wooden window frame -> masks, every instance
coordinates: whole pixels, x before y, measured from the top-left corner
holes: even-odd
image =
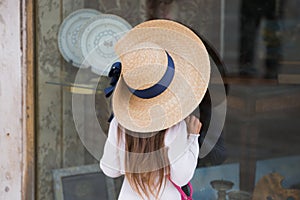
[[[23,90],[23,109],[24,113],[23,130],[25,133],[23,139],[23,151],[22,186],[22,191],[21,198],[25,200],[34,200],[36,195],[35,194],[36,190],[35,179],[36,160],[35,135],[35,66],[35,26],[34,15],[35,5],[34,0],[20,0],[21,32],[21,48],[23,57],[22,60],[22,68],[25,70],[22,70]]]

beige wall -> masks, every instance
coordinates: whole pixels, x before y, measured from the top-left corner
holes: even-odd
[[[23,77],[26,70],[26,66],[22,64],[23,60],[21,48],[22,43],[20,14],[21,7],[19,0],[1,0],[0,3],[0,147],[1,151],[0,160],[0,200],[18,200],[22,198],[22,183],[24,167],[23,161],[26,155],[23,152],[23,144],[25,141],[26,118],[25,117],[25,97],[24,99],[25,85]]]

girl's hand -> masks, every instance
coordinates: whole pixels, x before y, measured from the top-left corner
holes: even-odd
[[[202,124],[199,120],[198,118],[193,115],[189,115],[191,116],[188,116],[185,120],[187,126],[187,130],[189,134],[200,134],[200,129],[201,131]]]

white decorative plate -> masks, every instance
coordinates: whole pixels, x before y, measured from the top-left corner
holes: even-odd
[[[61,53],[64,58],[67,62],[72,62],[73,66],[80,67],[83,60],[83,56],[80,47],[80,42],[79,33],[80,29],[84,23],[88,21],[91,17],[97,16],[101,14],[102,13],[98,11],[93,9],[80,9],[74,12],[73,12],[65,18],[60,26],[58,34],[58,46]]]
[[[82,29],[81,38],[81,49],[86,62],[91,66],[91,70],[95,73],[102,75],[107,75],[110,69],[111,64],[118,60],[114,50],[114,47],[117,41],[133,27],[130,24],[122,18],[118,16],[109,14],[103,14],[98,16],[94,17],[88,21]]]

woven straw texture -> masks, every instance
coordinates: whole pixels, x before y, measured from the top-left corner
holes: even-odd
[[[165,129],[174,125],[189,115],[198,105],[201,101],[207,89],[210,75],[210,68],[209,57],[204,45],[198,37],[190,30],[186,27],[178,23],[167,20],[153,20],[142,23],[134,28],[122,38],[119,41],[116,45],[116,51],[121,60],[122,66],[122,72],[113,96],[113,109],[115,116],[120,124],[127,129],[138,132],[151,132]],[[166,54],[166,50],[174,61],[175,69],[174,77],[168,88],[160,95],[150,99],[142,99],[132,94],[128,89],[127,85],[135,89],[143,89],[148,88],[157,83],[165,73],[168,61]]]

